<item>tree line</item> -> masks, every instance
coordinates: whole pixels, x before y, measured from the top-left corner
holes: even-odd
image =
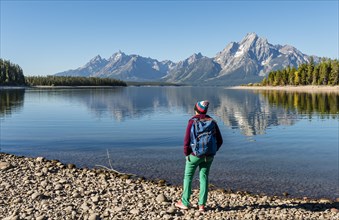
[[[339,64],[338,60],[324,59],[318,64],[315,63],[313,57],[311,57],[310,62],[302,64],[296,69],[295,67],[288,67],[281,70],[272,71],[268,74],[267,78],[265,77],[260,84],[263,86],[280,86],[291,85],[295,86],[304,85],[331,85],[329,86],[339,85]]]
[[[27,76],[26,79],[26,85],[31,86],[127,86],[127,84],[123,81],[115,79],[109,78],[84,77],[64,76]]]
[[[22,68],[18,65],[10,62],[9,60],[5,60],[0,58],[0,85],[5,86],[15,86],[24,85],[25,83],[25,79]]]
[[[125,82],[120,80],[109,78],[82,77],[62,76],[24,76],[22,68],[18,65],[11,62],[9,60],[5,60],[0,58],[0,86],[128,86]]]

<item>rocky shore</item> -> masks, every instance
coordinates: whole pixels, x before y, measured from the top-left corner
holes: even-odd
[[[183,211],[174,207],[174,203],[181,198],[181,187],[168,186],[165,181],[153,181],[134,176],[120,174],[103,169],[78,169],[72,164],[63,164],[56,160],[47,160],[41,157],[35,158],[29,158],[0,153],[0,219],[33,219],[37,220],[50,219],[87,219],[91,220],[100,219],[318,219],[324,219],[339,220],[339,198],[334,201],[326,199],[315,200],[307,198],[300,199],[273,197],[247,194],[242,192],[234,193],[219,189],[210,191],[206,212],[199,213],[196,206],[198,195],[198,189],[194,190],[192,197],[192,206],[189,210]]]

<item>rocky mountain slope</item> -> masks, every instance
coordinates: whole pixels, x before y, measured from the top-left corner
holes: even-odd
[[[127,81],[162,81],[189,84],[218,85],[236,85],[251,82],[255,82],[259,81],[271,71],[281,69],[288,66],[292,66],[296,67],[302,63],[306,63],[311,59],[309,55],[304,54],[292,46],[288,45],[272,45],[264,38],[260,37],[254,33],[249,33],[239,42],[231,42],[221,51],[211,58],[202,55],[201,53],[195,54],[184,60],[177,63],[168,60],[164,61],[159,61],[155,59],[143,57],[138,55],[127,55],[120,51],[114,54],[107,60],[100,57],[99,55],[95,57],[82,67],[58,73],[55,75],[66,76],[106,77],[121,79]],[[319,59],[318,57],[314,57],[316,63]]]

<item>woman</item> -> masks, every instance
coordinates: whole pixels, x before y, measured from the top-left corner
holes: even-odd
[[[186,159],[182,198],[174,205],[181,209],[188,209],[190,202],[192,180],[196,169],[199,165],[199,172],[200,188],[198,206],[200,211],[204,213],[208,194],[208,177],[210,168],[214,158],[214,156],[221,146],[223,141],[220,131],[216,122],[209,116],[207,114],[209,103],[208,101],[201,101],[196,103],[194,107],[195,115],[189,121],[186,130],[184,141],[184,152]]]

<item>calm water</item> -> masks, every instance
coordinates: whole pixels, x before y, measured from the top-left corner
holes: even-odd
[[[224,144],[215,158],[210,175],[210,182],[216,186],[228,189],[241,190],[272,195],[288,192],[293,196],[323,197],[334,198],[339,197],[338,139],[339,115],[339,94],[313,94],[278,92],[258,92],[220,88],[170,87],[129,87],[127,88],[103,89],[0,90],[1,151],[18,155],[33,156],[43,156],[49,159],[58,159],[65,163],[74,163],[81,167],[108,166],[107,152],[109,153],[114,169],[154,179],[166,179],[170,184],[181,185],[184,167],[183,138],[187,122],[193,113],[193,106],[197,100],[210,99],[209,114],[217,120],[224,139]]]

